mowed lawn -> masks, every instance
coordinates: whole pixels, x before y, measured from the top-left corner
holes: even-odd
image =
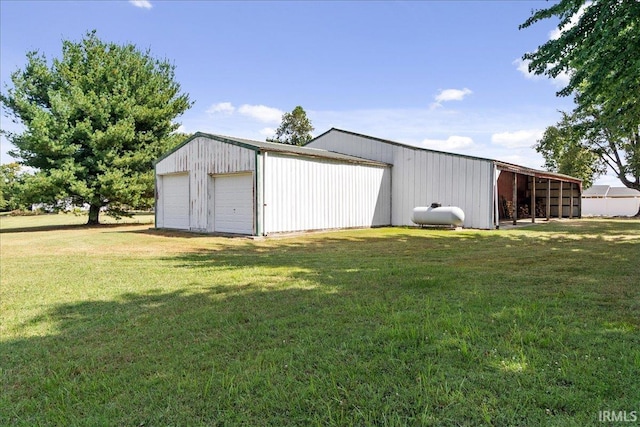
[[[600,422],[606,410],[640,415],[640,220],[576,220],[501,231],[457,231],[398,228],[356,230],[260,240],[213,237],[151,230],[149,224],[123,224],[89,228],[77,225],[63,226],[75,217],[47,216],[23,218],[0,217],[1,282],[0,293],[0,425],[165,426],[432,426],[561,426],[612,425]]]

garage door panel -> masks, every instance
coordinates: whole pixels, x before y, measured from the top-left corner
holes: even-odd
[[[162,195],[163,205],[163,227],[167,228],[184,229],[189,229],[189,174],[181,174],[179,175],[167,175],[162,177],[163,183]]]
[[[253,220],[254,216],[253,201],[253,176],[250,174],[236,175],[216,176],[214,179],[214,227],[216,232],[221,232],[241,234],[253,234]]]

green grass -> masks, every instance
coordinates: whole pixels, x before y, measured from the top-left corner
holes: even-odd
[[[522,229],[494,231],[454,231],[390,228],[323,233],[259,241],[151,231],[148,225],[125,224],[102,227],[62,226],[57,217],[0,218],[1,281],[0,294],[0,425],[111,425],[382,426],[540,426],[601,425],[598,411],[640,411],[640,222],[636,220],[585,220],[544,224]]]

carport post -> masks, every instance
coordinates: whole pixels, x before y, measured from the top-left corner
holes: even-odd
[[[551,209],[551,204],[550,206],[551,200],[551,179],[547,179],[547,190],[546,211],[546,220],[549,221],[550,219],[551,213],[550,215]]]
[[[573,217],[573,182],[570,182],[570,203],[569,214],[569,218],[572,219]]]
[[[513,225],[517,225],[517,214],[518,210],[517,197],[517,173],[513,172],[513,204],[512,202],[513,209]]]
[[[536,187],[536,179],[535,174],[532,178],[531,200],[531,204],[530,208],[531,212],[531,217],[532,223],[535,223],[536,211],[535,201]]]
[[[559,189],[558,208],[559,208],[558,217],[559,218],[561,219],[563,216],[563,181],[560,181]]]

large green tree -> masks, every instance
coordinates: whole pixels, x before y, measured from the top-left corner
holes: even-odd
[[[267,141],[272,142],[277,142],[286,144],[302,146],[303,145],[312,139],[311,133],[314,129],[304,110],[301,106],[297,106],[289,113],[285,113],[283,114],[281,123],[277,130],[274,138],[268,138]]]
[[[562,0],[545,9],[536,11],[520,28],[526,28],[542,20],[555,17],[559,19],[559,36],[546,42],[535,51],[524,55],[523,59],[529,61],[529,69],[534,73],[556,77],[561,73],[568,73],[570,77],[569,84],[558,92],[559,96],[575,95],[576,107],[571,114],[579,132],[574,133],[578,139],[589,142],[580,145],[590,151],[611,168],[625,186],[640,190],[640,2],[636,0]],[[578,145],[579,141],[572,140],[571,144]]]
[[[175,142],[170,137],[179,125],[173,121],[191,106],[189,96],[183,93],[175,79],[174,66],[167,61],[154,58],[149,51],[140,51],[132,44],[120,45],[101,41],[94,31],[86,34],[80,42],[64,40],[62,44],[62,57],[49,63],[43,54],[33,51],[28,53],[26,66],[11,75],[12,85],[0,96],[10,117],[25,128],[22,132],[4,132],[17,149],[10,153],[23,164],[36,170],[30,187],[37,190],[38,201],[54,206],[62,204],[89,205],[89,224],[98,224],[101,208],[114,216],[126,215],[127,208],[152,206],[154,194],[153,162]]]

